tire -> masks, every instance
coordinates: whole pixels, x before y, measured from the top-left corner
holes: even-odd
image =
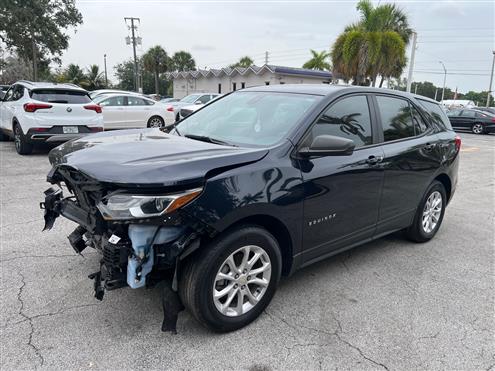
[[[474,123],[471,129],[474,134],[484,134],[484,126],[480,123]]]
[[[443,184],[435,180],[430,186],[421,200],[417,210],[412,225],[406,229],[406,236],[411,240],[415,242],[426,242],[430,240],[434,237],[441,225],[444,216],[447,200],[446,192]],[[441,197],[440,202],[441,202],[440,207],[435,207],[439,197]],[[425,213],[429,212],[429,216]]]
[[[226,332],[236,330],[247,325],[258,317],[270,302],[274,294],[281,275],[281,253],[276,239],[265,229],[255,226],[242,226],[225,233],[210,243],[188,259],[180,273],[179,294],[184,305],[200,323],[216,332]],[[236,269],[242,266],[242,261],[245,251],[249,251],[248,258],[253,259],[255,253],[260,254],[260,258],[255,261],[250,268],[246,264],[247,272],[238,274],[227,264],[227,259],[233,255],[233,263]],[[228,292],[217,299],[213,298],[214,293]],[[253,276],[248,274],[255,270],[260,271]],[[217,278],[221,273],[223,277],[231,277],[228,279]],[[219,307],[225,308],[223,313]],[[256,284],[263,282],[263,286]],[[231,301],[226,303],[231,296]]]
[[[32,153],[33,149],[33,145],[27,142],[24,134],[21,127],[18,123],[14,123],[14,141],[16,150],[18,154],[23,155],[28,155]]]
[[[147,127],[150,128],[163,128],[165,125],[163,118],[162,118],[159,116],[153,116],[148,120]]]

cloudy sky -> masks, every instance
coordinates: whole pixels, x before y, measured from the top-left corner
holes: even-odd
[[[108,0],[77,0],[77,6],[83,15],[84,23],[71,38],[70,46],[63,56],[63,64],[74,63],[84,66],[95,63],[103,67],[103,55],[107,53],[107,62],[110,75],[115,64],[132,57],[132,48],[126,45],[124,38],[130,34],[123,17],[140,17],[138,32],[143,41],[137,53],[141,54],[151,46],[160,45],[170,54],[179,50],[190,51],[200,68],[215,68],[222,67],[234,62],[244,55],[250,55],[259,66],[264,63],[265,51],[269,51],[269,63],[289,66],[300,67],[309,57],[309,49],[327,50],[346,25],[357,20],[356,1],[310,0],[306,1],[256,0],[181,1],[153,0],[120,1]],[[443,61],[448,71],[447,86],[462,92],[488,89],[492,55],[495,45],[495,4],[494,0],[446,1],[423,0],[398,1],[399,5],[408,15],[412,26],[418,34],[414,81],[431,81],[439,86],[443,83],[443,70],[439,61]]]

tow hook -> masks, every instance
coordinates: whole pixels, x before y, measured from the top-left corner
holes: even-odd
[[[61,199],[63,195],[61,189],[55,189],[51,187],[44,192],[45,198],[45,202],[40,202],[40,209],[44,209],[44,217],[45,223],[43,231],[50,230],[53,226],[56,218],[60,216],[60,212],[58,204]]]

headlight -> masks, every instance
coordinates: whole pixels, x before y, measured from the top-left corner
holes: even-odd
[[[109,197],[106,203],[100,202],[97,206],[102,215],[105,220],[121,220],[154,217],[159,216],[173,211],[187,204],[199,195],[203,189],[198,188],[179,193],[167,195],[140,195],[116,194]]]

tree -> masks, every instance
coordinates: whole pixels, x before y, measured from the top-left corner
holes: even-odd
[[[330,53],[326,51],[324,51],[318,52],[314,50],[310,50],[311,54],[312,54],[312,58],[303,65],[303,68],[317,70],[330,70],[330,65],[327,61],[330,55]]]
[[[331,53],[334,70],[334,74],[347,80],[352,79],[355,85],[376,84],[378,75],[382,76],[381,86],[384,78],[399,77],[406,64],[407,60],[405,55],[406,47],[412,33],[405,14],[393,4],[385,4],[374,7],[369,0],[362,0],[358,2],[357,9],[360,13],[360,20],[356,23],[352,24],[345,28],[344,32],[338,36]]]
[[[114,66],[115,74],[118,82],[117,84],[117,88],[131,91],[134,89],[134,82],[135,78],[134,71],[134,64],[133,60],[128,60]],[[147,94],[151,93],[155,91],[154,74],[144,69],[142,59],[138,59],[138,68],[141,73],[141,77],[143,92]],[[164,79],[159,79],[159,94],[166,95],[170,83]]]
[[[1,0],[0,5],[0,40],[5,44],[7,49],[18,54],[20,58],[31,61],[33,66],[33,79],[38,80],[38,68],[39,60],[58,61],[62,53],[68,46],[69,37],[67,30],[82,23],[82,16],[75,6],[75,0]]]
[[[172,57],[172,70],[177,71],[188,71],[195,70],[196,68],[196,64],[191,54],[185,51],[177,51]]]
[[[254,64],[254,61],[248,56],[243,56],[245,57],[240,58],[240,60],[234,64],[233,64],[228,67],[233,68],[239,67],[243,68],[247,68]]]
[[[69,64],[67,68],[64,71],[62,76],[63,80],[59,82],[66,82],[78,85],[86,85],[87,81],[86,77],[83,71],[78,65],[74,64]]]
[[[93,90],[100,89],[105,86],[103,74],[104,73],[99,70],[99,66],[95,64],[89,66],[87,70],[86,79],[86,88],[90,90]]]
[[[155,86],[155,93],[159,95],[159,77],[160,73],[166,72],[170,64],[169,58],[165,50],[160,46],[156,46],[151,48],[144,54],[142,58],[143,64],[145,70],[154,74]]]

